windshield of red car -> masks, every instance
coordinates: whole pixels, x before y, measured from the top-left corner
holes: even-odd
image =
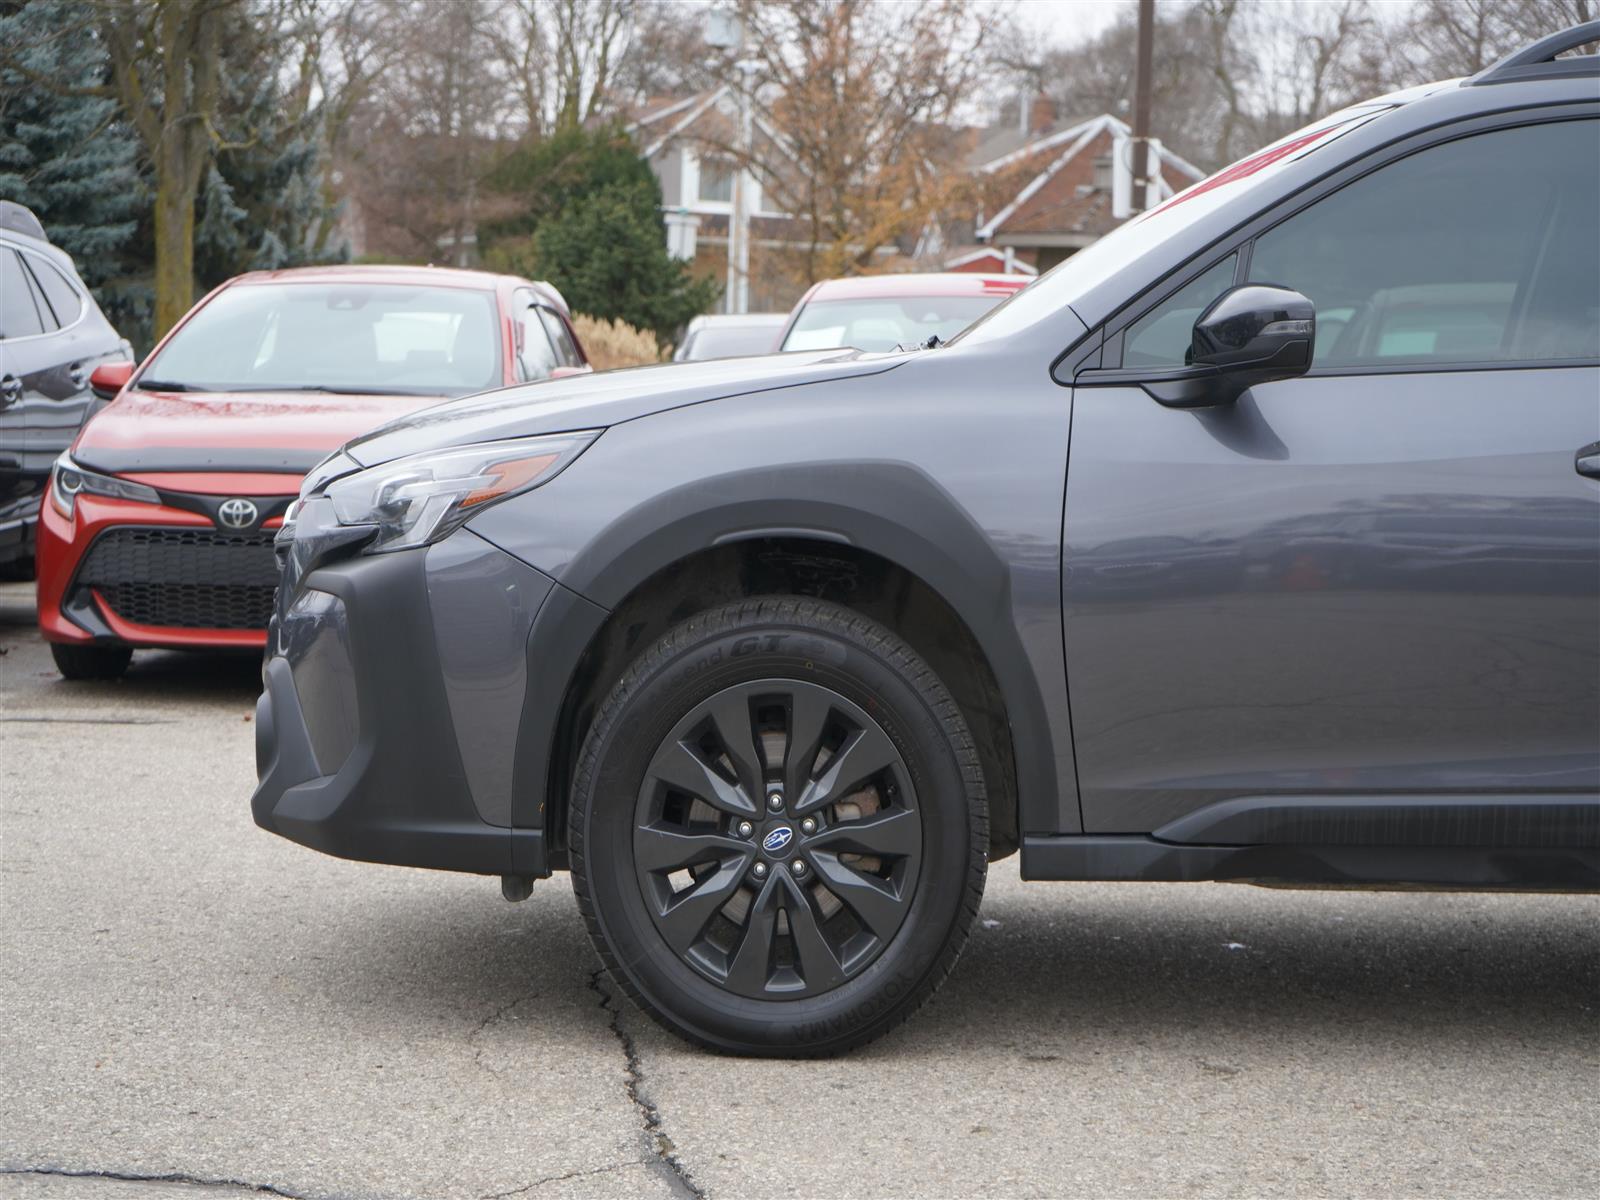
[[[803,308],[781,347],[786,351],[848,347],[864,351],[889,351],[899,346],[912,347],[935,335],[944,343],[1010,295],[1008,291],[989,295],[902,297],[811,302]]]
[[[323,390],[348,393],[458,396],[498,386],[503,382],[496,305],[492,292],[455,288],[399,285],[275,283],[234,286],[221,292],[195,313],[143,368],[138,385],[149,390],[222,391]]]

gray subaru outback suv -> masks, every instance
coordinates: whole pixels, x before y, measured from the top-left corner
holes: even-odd
[[[257,823],[300,843],[347,858],[499,875],[507,898],[566,868],[600,957],[632,998],[667,1027],[704,1046],[755,1054],[823,1054],[861,1043],[909,1016],[949,972],[979,904],[987,862],[1017,852],[1028,880],[1177,880],[1575,890],[1600,883],[1600,103],[1592,24],[1542,41],[1473,78],[1416,89],[1341,111],[1199,184],[1071,258],[946,346],[885,354],[821,352],[633,370],[517,387],[428,409],[351,443],[313,472],[279,541],[283,570],[259,710]]]

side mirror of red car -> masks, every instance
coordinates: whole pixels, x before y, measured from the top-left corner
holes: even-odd
[[[115,398],[126,384],[134,371],[136,364],[128,361],[102,363],[94,369],[89,380],[90,389],[98,400],[109,401]]]

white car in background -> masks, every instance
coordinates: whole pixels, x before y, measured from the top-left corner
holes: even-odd
[[[776,349],[778,335],[787,320],[787,313],[749,313],[745,314],[713,314],[696,317],[689,324],[673,356],[675,362],[737,357],[770,353]]]

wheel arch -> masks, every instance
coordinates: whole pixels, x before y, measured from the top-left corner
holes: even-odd
[[[1044,705],[1021,644],[1008,618],[1007,583],[1000,559],[985,544],[986,570],[962,565],[960,546],[933,547],[908,530],[901,531],[897,555],[840,532],[838,521],[742,529],[709,538],[662,537],[649,539],[652,546],[701,540],[699,547],[663,563],[643,555],[648,566],[604,611],[592,605],[571,606],[573,631],[587,630],[556,701],[548,687],[541,705],[531,690],[518,752],[518,779],[536,785],[517,792],[543,796],[542,813],[527,815],[544,826],[555,866],[565,861],[566,802],[576,761],[596,707],[635,656],[673,625],[716,604],[757,595],[804,595],[836,602],[890,627],[928,661],[956,699],[978,744],[990,806],[990,858],[1004,857],[1019,846],[1023,796],[1055,786]],[[619,564],[639,557],[612,557],[601,594],[616,593]]]

